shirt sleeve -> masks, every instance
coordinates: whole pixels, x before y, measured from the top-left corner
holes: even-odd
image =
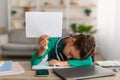
[[[41,57],[37,57],[38,51],[39,50],[35,51],[31,59],[31,63],[32,65],[36,65],[40,63],[38,62],[41,62],[42,58],[42,55]]]
[[[55,43],[54,38],[50,38],[48,41],[48,48],[41,57],[37,57],[38,51],[38,50],[34,52],[34,54],[32,56],[31,61],[31,65],[36,65],[40,63],[50,51],[55,45]]]
[[[92,59],[91,56],[86,59],[78,60],[68,60],[69,65],[74,67],[83,66],[89,66],[93,65]]]

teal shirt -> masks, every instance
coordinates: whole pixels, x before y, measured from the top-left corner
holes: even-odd
[[[48,48],[45,52],[41,57],[37,57],[38,51],[35,51],[31,59],[31,63],[32,65],[36,65],[40,63],[45,57],[46,55],[51,54],[53,53],[50,53],[52,49],[54,49],[56,45],[58,38],[50,38],[48,41]],[[92,63],[92,59],[90,55],[88,58],[84,59],[78,59],[80,60],[76,59],[72,60],[67,60],[70,66],[76,67],[79,66],[90,66],[94,63]]]

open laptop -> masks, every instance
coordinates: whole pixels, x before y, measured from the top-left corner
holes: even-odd
[[[66,80],[73,80],[80,79],[91,78],[105,76],[113,75],[116,73],[111,70],[109,70],[105,68],[99,66],[93,65],[95,66],[88,66],[90,67],[86,66],[88,67],[83,67],[69,68],[55,69],[53,69],[54,74],[55,73],[63,79]]]

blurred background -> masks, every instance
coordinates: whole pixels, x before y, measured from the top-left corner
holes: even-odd
[[[96,40],[97,47],[96,48],[96,52],[97,60],[113,60],[120,59],[120,35],[119,37],[120,31],[120,13],[120,1],[118,0],[0,0],[0,54],[2,54],[4,60],[5,59],[11,59],[20,58],[20,60],[30,59],[31,56],[36,49],[38,49],[37,39],[35,38],[26,38],[25,33],[25,12],[31,12],[29,11],[40,12],[63,12],[63,36],[71,34],[84,33],[90,34],[95,36]]]

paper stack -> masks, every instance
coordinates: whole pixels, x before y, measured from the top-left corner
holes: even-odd
[[[20,74],[25,72],[24,68],[17,62],[7,61],[3,61],[2,65],[1,63],[0,66],[0,76],[3,75],[7,75]]]
[[[61,67],[57,66],[50,66],[48,62],[46,61],[44,61],[42,62],[37,65],[33,65],[32,68],[33,70],[44,69],[49,69],[62,68],[70,68],[70,66],[65,66]]]
[[[12,61],[1,61],[0,66],[0,75],[2,73],[6,73],[12,71]]]
[[[96,61],[95,63],[100,66],[105,67],[119,67],[120,65],[120,61],[115,60],[111,61],[112,60],[108,60],[106,61]]]

